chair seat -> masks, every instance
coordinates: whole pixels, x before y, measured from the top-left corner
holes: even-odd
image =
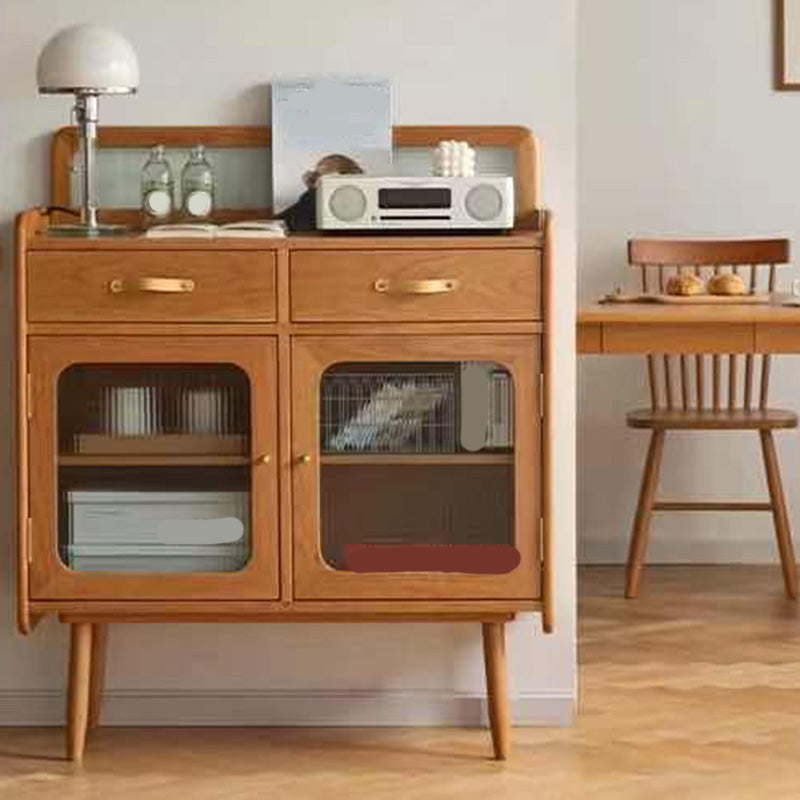
[[[713,411],[709,410],[663,410],[641,409],[627,413],[627,425],[634,429],[687,430],[756,430],[793,429],[798,426],[798,415],[791,411],[774,409],[756,410],[749,411],[742,409]]]

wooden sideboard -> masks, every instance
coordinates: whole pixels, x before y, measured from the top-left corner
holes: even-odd
[[[148,240],[135,235],[86,241],[52,236],[47,212],[33,209],[19,216],[17,234],[19,519],[18,523],[18,626],[26,634],[48,613],[71,625],[68,720],[68,756],[81,761],[88,729],[99,722],[108,624],[130,622],[474,621],[482,623],[491,724],[496,758],[506,758],[510,737],[503,627],[517,612],[542,611],[545,631],[553,630],[549,425],[550,216],[503,236],[303,236],[264,240]]]

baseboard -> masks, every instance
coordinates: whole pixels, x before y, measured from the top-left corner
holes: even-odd
[[[727,542],[700,538],[679,540],[665,535],[662,539],[653,541],[648,554],[648,565],[674,565],[705,564],[728,565],[732,564],[761,565],[778,564],[774,543],[766,536],[758,540]],[[628,540],[594,537],[590,540],[579,541],[579,564],[586,566],[626,564]]]
[[[444,692],[410,691],[241,691],[184,692],[132,691],[110,691],[105,695],[101,724],[113,726],[164,726],[377,727],[481,727],[486,725],[485,697]],[[55,691],[7,691],[0,691],[0,726],[50,726],[63,724],[65,701],[63,693]],[[570,694],[523,694],[511,701],[514,724],[520,726],[566,727],[573,723],[575,700]]]

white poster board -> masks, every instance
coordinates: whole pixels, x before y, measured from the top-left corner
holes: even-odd
[[[390,82],[386,79],[360,76],[332,77],[280,80],[272,83],[272,125],[273,209],[277,214],[297,201],[300,196],[311,188],[320,172],[362,171],[373,174],[389,174],[391,170],[392,148],[392,95]]]

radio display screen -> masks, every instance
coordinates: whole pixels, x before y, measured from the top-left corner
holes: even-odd
[[[378,204],[380,209],[450,209],[452,202],[452,194],[450,189],[446,188],[379,188]]]

